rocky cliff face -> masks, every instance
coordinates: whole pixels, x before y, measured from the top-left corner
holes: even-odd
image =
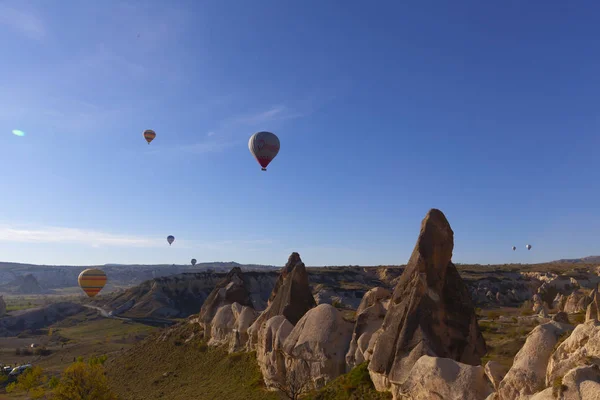
[[[386,289],[377,286],[365,294],[356,312],[356,321],[354,328],[351,342],[346,357],[347,369],[349,370],[358,365],[371,359],[373,348],[378,336],[377,334],[382,325],[389,306],[389,300],[391,296],[391,292]]]
[[[341,313],[335,308],[328,304],[322,304],[310,310],[301,318],[285,340],[283,350],[286,366],[286,374],[308,374],[314,388],[319,388],[345,372],[345,355],[348,350],[349,343],[351,338],[353,325],[343,319]]]
[[[293,252],[290,256],[286,265],[281,271],[278,279],[269,298],[269,302],[266,309],[260,315],[248,331],[250,341],[248,345],[250,349],[254,348],[258,340],[259,332],[268,320],[276,316],[281,315],[294,326],[299,321],[308,310],[316,306],[316,302],[310,290],[307,270],[298,253]]]
[[[218,274],[204,272],[177,275],[152,279],[125,291],[111,300],[104,308],[112,310],[115,315],[121,314],[126,317],[153,317],[157,318],[174,317],[185,317],[199,312],[202,306],[213,290],[222,279],[226,278],[227,274]],[[265,307],[268,297],[278,275],[274,272],[245,272],[243,279],[248,290],[252,306],[260,310]]]
[[[37,279],[31,274],[27,274],[19,277],[8,286],[12,286],[11,290],[13,293],[24,294],[41,294],[46,292],[40,285]]]
[[[229,306],[235,303],[241,306],[245,306],[255,309],[264,305],[260,296],[255,296],[252,289],[253,283],[246,274],[243,273],[239,267],[235,267],[229,272],[225,278],[218,282],[201,307],[198,319],[199,323],[204,327],[204,336],[209,339],[211,332],[211,322],[221,307]]]
[[[84,307],[78,304],[66,302],[62,302],[43,307],[21,311],[16,315],[10,316],[0,319],[0,336],[14,336],[26,330],[33,329],[39,329],[48,326],[69,316],[76,314],[85,310]]]
[[[486,353],[486,345],[478,326],[473,304],[467,288],[451,261],[453,246],[453,232],[443,213],[433,208],[428,213],[422,223],[419,238],[408,264],[395,289],[386,315],[373,350],[373,354],[369,366],[370,373],[378,390],[392,389],[393,393],[402,392],[402,386],[410,376],[412,367],[420,357],[424,355],[447,358],[471,365],[480,365],[482,356]]]

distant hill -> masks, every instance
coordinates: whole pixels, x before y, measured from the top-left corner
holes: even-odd
[[[22,276],[18,276],[12,281],[4,285],[0,286],[0,290],[5,292],[17,294],[39,294],[48,293],[40,285],[37,279],[31,274],[27,274]]]
[[[581,264],[590,263],[599,263],[600,265],[600,256],[587,256],[589,257],[585,257],[576,259],[564,259],[552,261],[551,263],[562,264],[578,264],[583,263]]]
[[[42,265],[0,262],[0,291],[9,292],[14,292],[21,283],[26,275],[31,275],[36,279],[43,292],[48,290],[74,287],[78,285],[77,280],[78,276],[84,269],[93,267],[100,268],[108,275],[108,281],[103,293],[119,288],[134,286],[151,279],[185,273],[214,272],[227,272],[237,265],[244,271],[267,271],[276,270],[281,267],[267,265],[241,264],[233,262],[214,262],[200,263],[195,266],[189,264],[183,265],[169,264],[147,265],[139,264],[133,265],[127,264],[107,264],[102,266],[86,265],[79,266],[65,265]]]

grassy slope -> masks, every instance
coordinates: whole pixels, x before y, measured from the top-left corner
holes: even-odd
[[[47,372],[56,374],[63,370],[76,358],[81,356],[87,359],[92,356],[108,355],[129,348],[136,342],[157,329],[141,324],[112,319],[104,318],[97,315],[96,311],[91,310],[84,313],[80,313],[57,324],[52,327],[53,334],[69,340],[64,347],[60,345],[50,346],[54,353],[35,362]]]
[[[353,369],[348,373],[337,378],[328,384],[323,388],[317,392],[307,396],[307,400],[384,400],[393,398],[390,393],[382,393],[376,391],[369,375],[367,367],[368,363],[363,363]]]
[[[212,400],[216,399],[239,400],[261,400],[280,399],[277,394],[266,391],[254,353],[240,353],[228,355],[225,350],[214,348],[209,348],[199,337],[196,326],[188,324],[174,328],[171,335],[164,341],[158,340],[158,335],[154,335],[117,357],[109,359],[105,365],[111,387],[123,400],[144,399],[162,399],[177,400],[181,399]],[[185,342],[193,333],[194,337],[189,342]]]

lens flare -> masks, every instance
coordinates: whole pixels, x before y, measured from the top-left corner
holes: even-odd
[[[21,137],[25,136],[25,133],[23,131],[19,130],[12,130],[12,133],[17,136]]]

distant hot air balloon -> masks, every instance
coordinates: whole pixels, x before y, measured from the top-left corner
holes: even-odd
[[[143,134],[144,137],[148,144],[156,137],[156,135],[155,131],[151,130],[145,130]]]
[[[532,246],[529,244],[527,244],[526,247],[529,251],[530,250]]]
[[[263,171],[266,171],[266,168],[269,164],[277,155],[280,149],[280,142],[277,136],[271,132],[261,131],[251,136],[248,143],[249,149],[252,154],[261,166]]]
[[[82,271],[78,277],[78,284],[82,289],[89,297],[93,297],[97,295],[102,289],[105,286],[107,279],[105,272],[99,269],[92,268]]]
[[[197,262],[197,260],[196,259],[192,259],[191,262],[192,265],[195,266]]]
[[[512,249],[514,252],[516,250],[516,246],[513,246]]]
[[[174,236],[170,235],[167,238],[167,240],[170,246],[173,242],[174,242],[175,238]]]

